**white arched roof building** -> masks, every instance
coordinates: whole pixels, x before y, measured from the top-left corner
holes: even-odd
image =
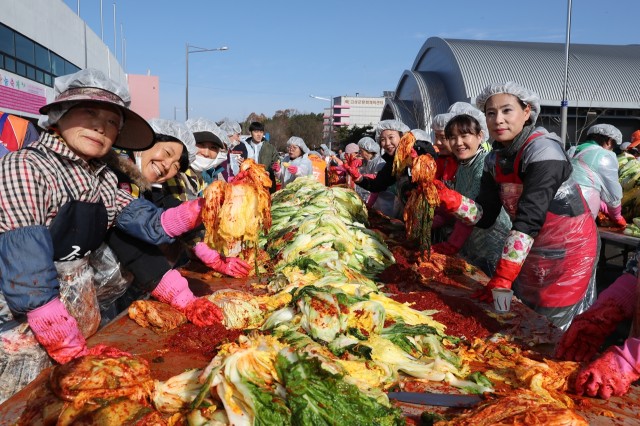
[[[564,43],[543,43],[447,39],[432,37],[427,40],[418,53],[410,70],[406,70],[400,78],[393,98],[387,98],[381,119],[399,118],[412,128],[423,128],[429,130],[432,117],[447,110],[448,106],[457,101],[475,103],[475,98],[486,85],[493,82],[516,81],[539,94],[542,108],[538,122],[552,131],[560,132],[560,107],[564,85],[565,47]],[[567,96],[569,102],[567,142],[580,141],[584,129],[597,122],[605,122],[618,126],[627,140],[634,130],[640,128],[640,45],[601,45],[571,44]]]

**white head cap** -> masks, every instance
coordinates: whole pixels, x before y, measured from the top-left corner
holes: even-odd
[[[486,102],[491,96],[502,93],[514,95],[524,103],[531,107],[530,120],[534,125],[540,112],[540,99],[536,93],[515,82],[507,82],[503,83],[494,83],[487,86],[476,98],[476,106],[484,113]]]
[[[195,159],[197,151],[196,142],[193,134],[185,124],[172,120],[168,120],[158,118],[149,120],[149,123],[156,133],[172,137],[178,140],[186,147],[189,157],[189,163],[192,163]]]

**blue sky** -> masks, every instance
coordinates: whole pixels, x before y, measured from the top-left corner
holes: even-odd
[[[126,73],[158,75],[160,80],[160,112],[162,117],[184,119],[185,97],[185,43],[205,48],[229,47],[228,51],[189,54],[189,88],[190,118],[201,116],[215,120],[229,118],[241,121],[253,112],[270,116],[280,109],[295,109],[303,113],[320,113],[329,103],[311,98],[310,94],[323,97],[343,95],[380,96],[384,90],[394,90],[404,70],[409,69],[421,47],[429,37],[546,42],[565,42],[567,1],[559,0],[516,1],[426,0],[326,0],[311,2],[303,0],[241,1],[195,0],[103,0],[104,40],[113,50],[113,4],[116,3],[117,57],[121,58],[121,24],[126,42]],[[640,43],[640,0],[574,0],[572,10],[571,43],[626,44]],[[80,0],[80,15],[97,34],[101,33],[99,0]],[[73,11],[77,11],[78,0],[63,0]]]

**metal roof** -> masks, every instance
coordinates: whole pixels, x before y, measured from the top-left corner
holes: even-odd
[[[550,43],[448,39],[432,37],[425,42],[415,60],[411,70],[420,73],[434,72],[439,75],[447,89],[450,99],[474,102],[477,95],[487,84],[495,82],[515,81],[538,93],[542,105],[559,107],[564,83],[565,43]],[[569,107],[640,108],[640,45],[612,45],[570,44],[570,52],[567,92]]]

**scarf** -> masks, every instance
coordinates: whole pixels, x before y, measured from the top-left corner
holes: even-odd
[[[531,134],[535,127],[534,125],[526,125],[521,132],[509,146],[501,148],[498,151],[503,158],[509,158],[516,155],[516,154],[524,144],[528,138]]]
[[[478,149],[476,153],[473,157],[470,158],[465,160],[459,160],[458,163],[463,166],[469,166],[473,164],[480,154],[486,152],[486,150],[483,144],[480,144]]]

